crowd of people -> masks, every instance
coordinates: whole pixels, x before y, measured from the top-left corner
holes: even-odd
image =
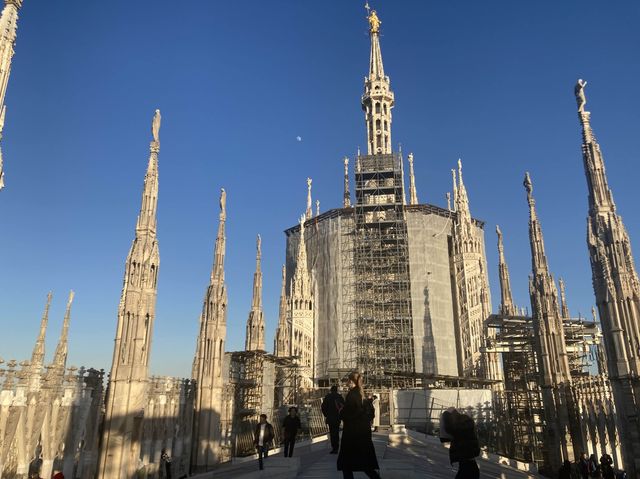
[[[579,459],[574,463],[566,459],[558,474],[559,479],[624,479],[627,475],[622,471],[615,471],[613,458],[605,452],[598,461],[596,454],[591,454],[588,458],[586,453],[582,453]]]

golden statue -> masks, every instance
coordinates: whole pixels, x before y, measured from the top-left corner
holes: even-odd
[[[381,22],[379,19],[375,10],[372,10],[369,16],[368,15],[368,19],[370,26],[370,33],[378,33]]]

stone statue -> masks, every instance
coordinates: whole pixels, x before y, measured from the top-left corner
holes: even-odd
[[[220,203],[221,215],[225,215],[226,213],[226,192],[224,188],[221,189],[220,199]]]
[[[381,22],[379,19],[375,10],[373,10],[368,17],[368,19],[370,26],[370,33],[378,33]]]
[[[159,133],[161,121],[160,109],[159,111],[158,108],[155,112],[152,124],[152,130],[153,140],[157,143],[159,143]]]
[[[585,96],[584,89],[587,84],[586,80],[579,79],[576,84],[574,90],[578,107],[578,111],[581,113],[584,112],[584,106],[587,102]]]

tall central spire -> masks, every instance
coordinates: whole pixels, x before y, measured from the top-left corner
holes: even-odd
[[[391,110],[394,105],[394,95],[390,88],[389,76],[385,76],[379,39],[379,32],[381,23],[374,9],[368,16],[371,45],[369,74],[365,79],[365,89],[362,99],[362,107],[365,114],[365,119],[367,127],[368,149],[368,154],[388,154],[392,153],[391,142],[391,123],[392,119]]]
[[[510,283],[510,277],[504,253],[503,236],[499,226],[496,224],[496,233],[498,237],[499,269],[499,276],[501,293],[500,314],[507,315],[517,315],[517,309],[514,305]]]

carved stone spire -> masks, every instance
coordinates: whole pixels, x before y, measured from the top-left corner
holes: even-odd
[[[262,283],[261,260],[261,238],[259,234],[257,237],[256,256],[256,269],[254,274],[253,287],[253,293],[252,304],[247,323],[245,347],[246,350],[256,350],[265,351],[264,332],[264,318],[262,304]]]
[[[71,315],[71,308],[74,297],[74,292],[70,291],[66,308],[63,324],[61,335],[55,352],[52,367],[56,369],[61,377],[65,370],[68,352],[68,333]]]
[[[288,314],[288,319],[291,325],[291,340],[292,356],[296,356],[302,367],[303,388],[309,388],[313,387],[314,351],[314,300],[311,282],[311,276],[308,269],[305,239],[305,218],[303,215],[300,219],[300,236],[296,261],[296,266],[290,287]]]
[[[14,54],[14,50],[17,33],[17,23],[19,10],[22,6],[22,0],[5,0],[5,5],[0,16],[0,141],[2,136],[6,109],[5,98],[9,77],[11,72],[11,62]],[[2,153],[0,148],[0,190],[2,190],[4,183],[4,175]]]
[[[454,200],[455,204],[455,209],[458,214],[460,227],[466,230],[466,232],[470,232],[472,228],[472,224],[468,197],[465,185],[464,184],[462,172],[462,163],[460,158],[458,161],[458,184],[456,189],[454,179],[454,192],[455,196]],[[455,177],[455,170],[454,175]]]
[[[507,315],[517,315],[517,307],[514,305],[510,283],[510,276],[504,253],[503,236],[499,226],[496,224],[496,231],[498,239],[499,267],[499,275],[501,295],[500,314]]]
[[[291,325],[287,318],[287,305],[286,282],[286,268],[284,264],[282,267],[282,281],[280,297],[278,323],[274,343],[274,354],[279,357],[285,357],[290,356],[291,352],[290,331]]]
[[[536,354],[540,373],[539,383],[542,389],[545,417],[545,440],[546,450],[544,459],[546,467],[556,471],[565,459],[573,459],[573,440],[580,440],[580,435],[574,430],[578,421],[570,389],[571,377],[563,324],[556,285],[550,273],[544,247],[544,242],[541,227],[538,219],[533,196],[533,187],[530,176],[526,173],[524,182],[529,206],[529,231],[532,262],[532,272],[529,283]],[[571,430],[571,435],[565,434]]]
[[[311,192],[312,186],[312,180],[311,178],[307,178],[307,202],[306,213],[305,215],[306,219],[311,219],[313,215],[312,206],[312,196]]]
[[[316,200],[316,216],[319,216],[320,214],[320,200]]]
[[[582,128],[582,153],[585,173],[587,181],[589,210],[587,224],[588,228],[587,239],[592,271],[592,280],[603,333],[608,373],[612,386],[620,428],[624,467],[630,477],[637,477],[640,472],[640,424],[637,419],[637,412],[640,405],[640,320],[640,285],[631,246],[631,242],[622,219],[617,213],[612,193],[608,185],[603,156],[590,124],[590,112],[584,110],[586,99],[584,91],[587,82],[579,79],[575,87],[579,118]]]
[[[40,384],[40,379],[43,371],[45,352],[45,339],[49,316],[49,312],[52,298],[52,292],[47,293],[47,300],[41,322],[38,336],[32,352],[31,359],[29,365],[29,379],[30,389],[35,390],[39,388]]]
[[[196,383],[194,406],[194,414],[191,471],[193,473],[209,470],[220,461],[221,434],[220,421],[222,407],[223,377],[222,373],[226,335],[227,296],[224,272],[224,265],[226,242],[225,234],[226,212],[226,192],[222,188],[220,196],[220,209],[218,230],[215,242],[214,262],[209,283],[204,298],[192,375]]]
[[[418,200],[417,193],[415,181],[413,159],[414,161],[413,153],[409,153],[408,158],[409,165],[410,171],[409,170],[410,176],[410,200],[409,205],[418,205]]]
[[[345,157],[343,161],[344,163],[344,184],[343,207],[347,208],[351,206],[350,190],[349,185],[349,158]]]
[[[136,418],[144,414],[148,376],[148,370],[155,312],[159,263],[159,250],[156,235],[156,214],[158,190],[158,167],[160,112],[156,110],[152,123],[152,137],[149,160],[144,182],[141,206],[136,226],[135,237],[125,263],[125,272],[118,314],[113,360],[105,405],[105,418],[99,466],[97,475],[98,479],[112,479],[133,477],[138,467],[137,461],[141,440],[141,428],[137,426]]]
[[[371,11],[368,17],[371,45],[369,75],[365,79],[365,90],[362,100],[362,107],[365,114],[367,129],[367,154],[388,154],[392,153],[391,132],[391,125],[392,119],[391,110],[394,105],[394,95],[390,88],[389,76],[385,76],[379,40],[379,28],[381,23],[375,11]]]

